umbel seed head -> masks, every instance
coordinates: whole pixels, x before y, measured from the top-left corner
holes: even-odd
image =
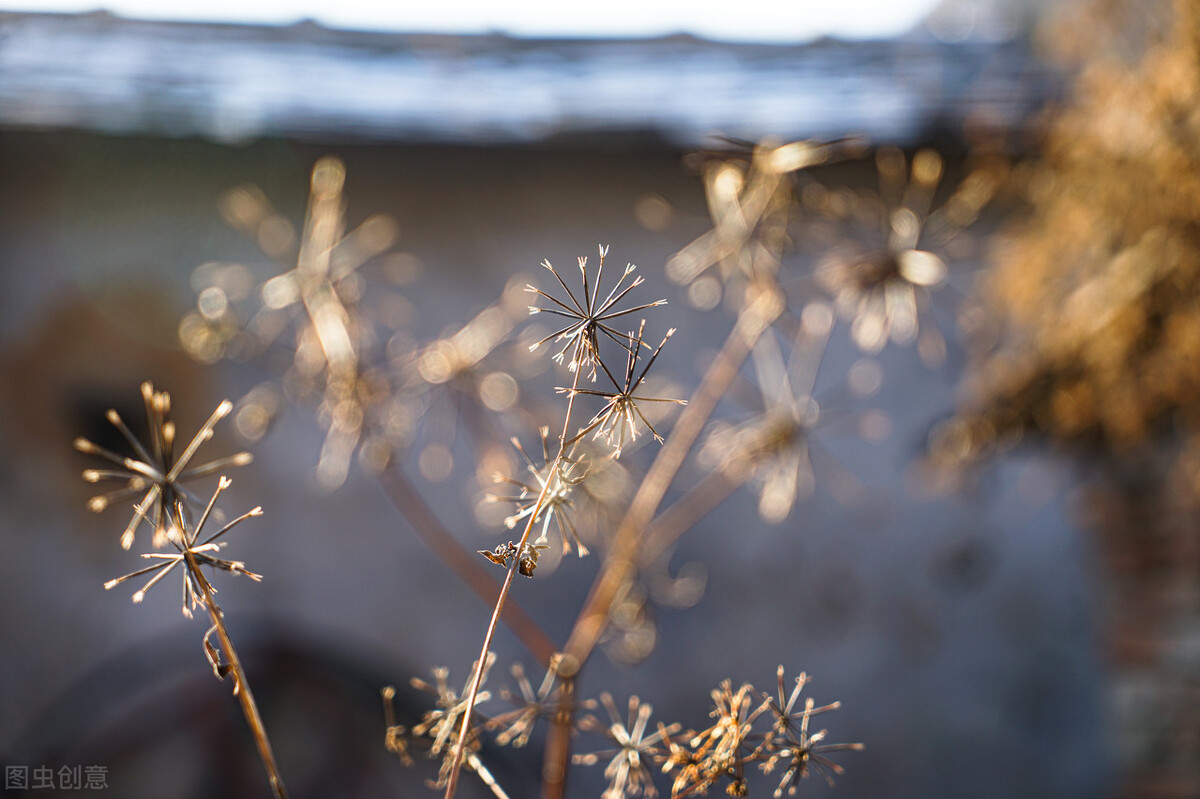
[[[124,483],[121,487],[90,498],[86,506],[95,513],[117,504],[135,500],[133,515],[121,536],[121,546],[127,550],[132,546],[135,532],[144,520],[154,527],[154,546],[164,547],[168,540],[167,532],[177,508],[181,521],[190,521],[194,509],[202,507],[202,502],[185,485],[196,479],[213,475],[226,468],[246,465],[253,459],[249,452],[243,452],[196,466],[190,465],[200,446],[212,437],[215,424],[229,414],[233,406],[229,400],[224,400],[181,452],[176,451],[176,426],[167,416],[171,406],[170,394],[155,391],[151,383],[145,382],[139,387],[145,406],[150,435],[148,443],[144,443],[135,436],[115,409],[109,409],[104,416],[119,432],[132,450],[132,456],[122,456],[81,437],[74,440],[73,447],[84,454],[99,456],[118,468],[85,470],[81,475],[88,484],[110,479]]]

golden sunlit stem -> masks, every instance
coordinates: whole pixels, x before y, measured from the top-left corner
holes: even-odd
[[[583,369],[575,369],[572,389],[565,416],[559,449],[548,471],[548,475],[534,504],[534,511],[530,514],[517,547],[517,552],[524,551],[535,522],[542,510],[551,484],[565,454],[565,448],[575,396]],[[453,799],[457,788],[458,778],[463,758],[472,715],[481,684],[483,668],[476,671],[468,694],[459,737],[456,743],[444,799]],[[479,660],[481,664],[486,663],[497,622],[502,612],[516,572],[520,563],[520,557],[515,557],[509,567],[486,632]]]
[[[190,551],[184,551],[185,563],[195,582],[200,586],[204,602],[216,631],[234,681],[234,694],[238,699],[266,770],[275,799],[287,799],[288,795],[274,757],[273,751],[242,665],[223,622],[223,615],[214,599],[208,582],[201,572],[197,563]]]

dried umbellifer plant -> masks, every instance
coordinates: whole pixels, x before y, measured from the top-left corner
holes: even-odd
[[[513,499],[520,507],[511,522],[524,521],[521,538],[506,545],[512,559],[488,551],[481,554],[508,568],[486,632],[479,662],[485,662],[491,653],[492,638],[517,572],[532,577],[538,550],[529,547],[545,546],[551,515],[557,516],[565,551],[579,538],[565,519],[570,493],[586,476],[575,453],[575,443],[597,430],[613,448],[610,457],[617,458],[625,441],[637,437],[641,423],[653,430],[638,404],[644,402],[684,402],[646,397],[634,393],[670,335],[653,351],[635,379],[645,322],[622,338],[609,322],[665,303],[661,300],[626,308],[621,304],[628,293],[642,283],[640,276],[629,279],[637,267],[628,264],[615,284],[603,295],[603,275],[608,249],[601,246],[594,278],[589,275],[587,257],[579,258],[581,288],[573,290],[549,261],[543,262],[565,293],[561,298],[532,286],[528,289],[550,304],[531,307],[531,313],[549,312],[569,320],[565,326],[531,345],[532,350],[551,340],[562,345],[554,360],[565,363],[573,381],[570,387],[558,390],[568,398],[556,449],[548,447],[543,435],[544,467],[538,468],[526,457],[535,481],[533,485],[521,484],[521,495]],[[450,754],[446,796],[454,795],[482,676],[478,671],[467,693],[459,741]],[[627,360],[626,376],[622,386],[605,363],[600,338],[602,334],[620,346]],[[579,396],[600,396],[606,400],[606,405],[578,430],[571,427]],[[601,392],[586,388],[582,383],[585,373],[594,382],[600,368],[617,391]],[[531,541],[531,534],[541,520],[541,534]],[[582,557],[588,551],[578,543],[575,550]],[[560,662],[559,676],[569,679],[562,671]]]
[[[610,782],[605,798],[656,794],[647,765],[657,759],[685,772],[673,794],[679,797],[705,790],[719,779],[728,778],[731,793],[745,795],[745,765],[757,762],[768,771],[787,759],[779,791],[789,790],[813,767],[831,773],[840,769],[821,754],[823,734],[809,735],[806,722],[763,734],[756,747],[750,739],[754,720],[769,708],[766,704],[750,708],[748,685],[735,694],[727,690],[718,695],[718,726],[691,737],[692,755],[680,744],[663,749],[679,725],[649,728],[649,706],[632,698],[628,721],[620,720],[610,695],[600,697],[610,716],[608,724],[590,715],[576,720],[575,678],[611,622],[611,614],[647,553],[661,553],[688,528],[679,518],[692,520],[711,507],[711,495],[691,494],[660,516],[658,507],[708,420],[754,346],[786,308],[777,280],[780,227],[786,225],[787,172],[829,157],[828,149],[799,144],[759,150],[747,168],[716,169],[714,182],[725,194],[712,204],[738,222],[723,227],[675,261],[677,274],[703,272],[709,264],[722,263],[728,290],[737,296],[737,317],[729,338],[689,401],[648,396],[637,391],[672,331],[651,351],[643,339],[645,322],[622,338],[607,322],[623,314],[616,305],[637,283],[623,283],[632,270],[630,266],[603,300],[600,278],[607,252],[603,247],[595,281],[589,281],[586,259],[580,259],[582,289],[574,290],[550,264],[546,264],[566,296],[532,289],[569,323],[536,343],[561,342],[556,358],[573,376],[571,388],[558,389],[569,398],[556,456],[546,449],[546,467],[552,470],[579,463],[569,448],[587,435],[605,440],[613,458],[645,428],[664,446],[645,475],[625,517],[607,544],[599,576],[565,647],[555,657],[546,685],[558,680],[560,703],[557,712],[547,712],[551,722],[544,772],[548,796],[562,795],[570,731],[576,728],[603,734],[617,748],[573,759],[582,765],[607,761],[605,772]],[[544,517],[543,536],[551,513],[563,512],[565,487],[587,480],[586,471],[567,480],[540,477],[512,501],[535,497],[520,508],[526,523],[522,539],[506,545],[512,561],[487,551],[484,556],[509,568],[485,638],[481,659],[486,659],[500,609],[520,568],[520,554],[537,520]],[[446,798],[454,795],[482,678],[470,686],[445,789]],[[640,403],[667,402],[687,405],[671,431],[661,434],[642,413]],[[596,397],[605,403],[589,420],[571,431],[575,401],[581,397]],[[605,360],[607,349],[619,349],[627,363],[621,379]],[[752,473],[745,468],[732,475],[722,470],[725,496]],[[596,390],[580,380],[584,373],[594,381],[601,371],[613,388]],[[791,715],[794,697],[779,710]],[[639,311],[661,303],[648,303],[634,308]],[[530,471],[536,475],[541,471],[530,461]],[[544,314],[545,304],[530,310]],[[856,744],[832,748],[861,748]]]
[[[192,511],[204,504],[184,485],[190,481],[215,474],[225,469],[251,463],[252,455],[244,452],[189,468],[192,459],[200,446],[212,436],[214,426],[232,410],[232,404],[227,401],[221,403],[180,454],[175,453],[175,424],[169,419],[170,397],[166,392],[156,392],[150,382],[140,385],[150,433],[149,447],[137,439],[115,409],[108,409],[106,417],[120,432],[135,453],[133,457],[118,455],[80,436],[72,444],[82,453],[100,456],[121,468],[115,469],[86,469],[81,476],[89,483],[111,480],[125,481],[124,487],[92,497],[88,502],[88,509],[97,512],[135,496],[142,495],[120,539],[122,548],[128,550],[132,545],[136,531],[142,521],[147,521],[153,528],[153,547],[160,548],[165,544],[176,515],[191,521]]]
[[[89,483],[106,478],[128,479],[128,487],[92,500],[88,506],[98,511],[110,502],[148,492],[135,507],[133,518],[122,537],[122,546],[127,550],[141,521],[154,527],[153,551],[141,554],[153,564],[104,583],[106,591],[128,580],[149,575],[147,582],[133,594],[133,603],[141,603],[149,590],[177,569],[182,575],[182,614],[190,619],[195,609],[203,606],[213,624],[203,637],[203,649],[217,679],[232,679],[232,691],[240,704],[276,798],[288,796],[249,683],[214,595],[216,591],[203,571],[203,566],[260,581],[262,576],[247,569],[243,563],[218,556],[226,542],[219,540],[244,520],[263,514],[261,506],[237,517],[206,537],[201,537],[222,493],[232,482],[222,475],[214,492],[194,521],[191,504],[195,496],[180,484],[181,480],[213,474],[226,466],[248,464],[250,457],[247,452],[186,470],[198,447],[212,435],[214,425],[232,409],[228,400],[223,401],[180,456],[174,457],[174,424],[169,420],[170,395],[156,391],[149,382],[142,384],[152,443],[148,449],[135,437],[113,409],[106,416],[120,430],[137,456],[123,458],[84,439],[76,439],[75,447],[85,453],[98,455],[125,467],[125,471],[111,472],[88,469],[82,474]]]
[[[825,347],[841,308],[859,345],[872,351],[915,332],[919,293],[944,278],[946,263],[923,242],[941,223],[931,205],[942,162],[930,153],[917,154],[911,171],[888,150],[880,163],[911,185],[891,212],[892,232],[884,246],[895,267],[883,282],[885,320],[874,298],[849,304],[842,283],[809,281],[801,293],[784,284],[783,262],[800,204],[796,177],[809,167],[844,155],[840,145],[796,142],[713,156],[703,168],[713,228],[682,249],[665,267],[669,278],[685,286],[690,300],[720,297],[732,317],[723,343],[687,399],[647,386],[647,378],[675,329],[648,337],[643,316],[666,303],[636,298],[642,279],[631,263],[612,278],[605,246],[594,263],[580,257],[576,281],[546,260],[552,288],[528,287],[536,299],[530,313],[560,321],[523,341],[526,355],[548,348],[565,373],[561,424],[518,422],[510,412],[517,389],[506,341],[518,331],[508,298],[424,345],[409,331],[384,325],[367,306],[361,266],[393,242],[381,225],[343,237],[342,166],[326,158],[315,168],[310,215],[295,251],[298,265],[262,282],[260,310],[238,316],[210,290],[181,330],[201,354],[220,354],[226,342],[239,342],[245,356],[266,341],[294,349],[285,381],[307,385],[328,432],[318,471],[327,486],[344,480],[352,451],[369,452],[384,487],[412,528],[493,609],[478,658],[459,692],[448,687],[448,671],[435,671],[435,708],[414,726],[398,725],[386,690],[387,746],[407,762],[419,750],[440,761],[435,785],[452,798],[463,766],[478,775],[498,798],[505,795],[482,761],[481,745],[487,733],[500,745],[525,745],[540,722],[546,725],[545,796],[562,797],[569,763],[605,765],[608,798],[656,794],[650,765],[674,776],[672,797],[694,796],[720,784],[732,795],[745,795],[753,771],[780,773],[776,796],[792,792],[813,770],[830,779],[842,769],[826,755],[861,744],[825,744],[825,732],[811,732],[809,719],[838,705],[797,704],[805,675],[786,693],[782,669],[774,699],[728,681],[713,692],[713,725],[699,732],[650,722],[650,705],[633,698],[624,719],[609,693],[599,695],[608,720],[591,713],[598,703],[577,697],[578,676],[597,648],[646,596],[639,583],[702,516],[747,483],[755,487],[764,520],[781,521],[810,493],[817,478],[811,460],[812,434],[829,409],[814,396]],[[422,407],[443,390],[455,391],[466,440],[485,460],[502,463],[492,500],[512,508],[503,520],[511,539],[484,549],[466,548],[445,528],[406,473],[403,455]],[[514,598],[516,576],[533,577],[544,552],[554,548],[600,559],[598,574],[565,642],[557,645],[522,611]],[[584,544],[577,506],[602,468],[653,439],[643,454],[650,465],[629,479],[633,489],[602,534]],[[515,666],[516,689],[499,693],[512,709],[484,717],[476,709],[493,698],[482,687],[494,659],[491,640],[503,619],[546,671],[538,689]],[[762,415],[721,420],[717,411],[733,386],[750,380],[761,394]],[[426,478],[449,474],[448,452],[427,444],[417,460]],[[988,192],[977,186],[966,200],[951,199],[947,230],[965,222]],[[610,747],[571,758],[571,738],[580,731],[605,737]],[[247,211],[237,218],[259,235],[271,217]],[[679,485],[692,462],[710,467],[691,485]],[[718,313],[720,302],[692,302]],[[664,508],[668,491],[680,497]],[[877,280],[863,289],[873,298]],[[785,359],[780,339],[792,348]],[[703,458],[705,448],[722,456]]]
[[[974,222],[1000,186],[1004,171],[999,161],[987,160],[975,167],[938,202],[945,166],[942,156],[933,149],[918,150],[910,160],[896,147],[883,147],[874,154],[879,184],[878,191],[830,190],[814,181],[803,188],[808,212],[829,240],[816,265],[815,279],[833,299],[840,315],[849,321],[851,339],[864,352],[879,352],[890,342],[904,346],[915,341],[922,360],[933,367],[940,364],[946,355],[946,340],[930,316],[935,290],[945,287],[950,274],[946,253],[965,240],[960,235]]]

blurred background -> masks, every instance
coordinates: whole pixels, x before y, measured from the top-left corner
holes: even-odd
[[[817,704],[841,700],[843,709],[820,717],[834,741],[865,741],[833,788],[811,778],[801,792],[819,796],[1200,796],[1200,629],[1195,512],[1200,480],[1200,248],[1200,27],[1187,2],[847,2],[840,18],[742,5],[659,16],[641,7],[571,18],[543,9],[509,18],[485,8],[390,10],[130,4],[107,11],[29,4],[0,13],[0,582],[0,759],[9,767],[104,765],[113,796],[262,796],[266,787],[237,706],[200,656],[205,621],[183,619],[168,587],[131,606],[132,586],[101,587],[141,562],[117,546],[124,513],[89,514],[76,435],[122,450],[103,413],[112,407],[141,432],[140,382],[170,391],[181,436],[190,436],[226,396],[239,404],[205,449],[212,458],[250,448],[255,464],[236,471],[225,508],[266,510],[232,534],[228,553],[266,578],[215,581],[293,797],[422,795],[431,764],[408,770],[384,749],[380,687],[401,685],[399,714],[411,722],[430,702],[407,683],[443,665],[460,686],[487,624],[488,608],[423,542],[371,472],[373,450],[318,472],[331,445],[290,368],[220,332],[226,304],[253,296],[256,283],[288,268],[285,255],[304,229],[312,165],[329,155],[345,164],[345,226],[376,232],[386,251],[359,292],[385,308],[386,348],[416,359],[460,330],[501,327],[478,385],[424,377],[397,424],[406,454],[395,456],[426,503],[468,552],[499,544],[505,531],[483,506],[485,463],[471,461],[469,405],[554,425],[556,375],[527,359],[526,281],[545,286],[544,258],[565,269],[607,243],[614,265],[639,264],[642,303],[665,297],[647,338],[679,328],[659,367],[666,396],[687,396],[728,326],[719,283],[663,268],[712,224],[705,188],[714,160],[741,157],[757,140],[853,139],[863,145],[796,179],[784,285],[840,309],[809,390],[832,422],[811,433],[811,494],[764,522],[753,490],[732,496],[641,579],[635,614],[583,672],[581,695],[638,693],[662,720],[705,726],[709,690],[726,677],[771,691],[777,664],[810,674]],[[896,179],[925,187],[948,227],[937,245],[946,273],[911,285],[921,324],[906,341],[895,318],[870,316],[821,265],[830,252],[892,250],[873,213],[897,193]],[[556,643],[564,639],[597,569],[597,559],[551,558],[515,597]],[[524,749],[484,752],[511,796],[534,795],[541,740]],[[503,628],[494,686],[505,685],[507,663],[529,657]],[[571,795],[599,795],[604,779],[575,768]],[[644,446],[621,458],[635,475],[653,453]],[[961,200],[985,173],[990,203]],[[759,776],[750,795],[768,795],[775,781]],[[491,795],[469,777],[461,795]]]

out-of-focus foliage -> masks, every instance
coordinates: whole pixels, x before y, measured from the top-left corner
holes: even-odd
[[[986,458],[1024,439],[1067,449],[1095,480],[1081,496],[1082,521],[1098,532],[1113,599],[1107,621],[1107,642],[1118,666],[1115,714],[1128,795],[1196,796],[1200,790],[1200,696],[1195,689],[1200,660],[1193,645],[1200,623],[1197,601],[1200,565],[1200,305],[1200,3],[1102,0],[1079,7],[1070,21],[1053,28],[1051,41],[1077,68],[1072,103],[1050,116],[1040,161],[1026,169],[1030,215],[998,248],[993,270],[980,295],[987,309],[977,367],[965,386],[964,410],[932,431],[930,446],[934,462],[953,467]],[[963,474],[961,468],[939,470],[940,475]]]
[[[1173,463],[1200,498],[1200,259],[1200,9],[1183,1],[1174,4],[1175,23],[1156,26],[1166,32],[1155,38],[1153,23],[1144,23],[1134,38],[1151,37],[1138,64],[1127,64],[1128,48],[1100,48],[1077,75],[1074,104],[1055,115],[1047,132],[1042,161],[1028,171],[1030,218],[1001,247],[983,297],[998,328],[968,386],[967,412],[935,433],[933,447],[937,455],[955,459],[985,455],[1026,434],[1046,437],[1107,458],[1126,459],[1136,450],[1151,450],[1177,440],[1182,444]],[[1171,12],[1165,4],[1127,3],[1145,11]],[[1109,30],[1093,25],[1095,43],[1110,41]],[[1065,44],[1074,51],[1083,49],[1076,38]],[[1080,38],[1079,27],[1062,26]]]

